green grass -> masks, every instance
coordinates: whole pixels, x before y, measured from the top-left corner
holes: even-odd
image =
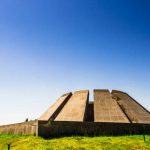
[[[107,137],[102,136],[96,137],[90,137],[78,136],[68,137],[54,138],[46,140],[42,138],[33,136],[29,136],[9,135],[0,135],[0,150],[7,150],[7,144],[11,142],[11,150],[51,150],[55,149],[66,150],[68,149],[73,150],[99,150],[144,150],[150,150],[150,135],[146,135],[146,140],[145,143],[142,135],[126,136],[119,136],[113,137],[105,136]]]

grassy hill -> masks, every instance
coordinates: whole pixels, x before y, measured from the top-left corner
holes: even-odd
[[[10,150],[47,150],[60,149],[65,150],[69,149],[72,150],[77,149],[84,150],[105,150],[109,149],[114,150],[150,150],[150,135],[148,135],[147,134],[146,139],[145,143],[142,135],[126,136],[106,137],[102,136],[98,137],[86,137],[78,136],[68,137],[54,138],[46,140],[42,138],[33,136],[29,136],[9,135],[0,135],[0,150],[7,150],[7,143],[11,143],[11,147]]]

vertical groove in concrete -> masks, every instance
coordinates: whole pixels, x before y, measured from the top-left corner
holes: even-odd
[[[126,114],[130,119],[132,122],[133,123],[150,123],[150,113],[138,103],[131,97],[127,94],[123,92],[119,91],[112,90],[114,91],[112,91],[112,96],[117,98],[117,100],[119,104],[122,108]]]
[[[55,121],[82,121],[80,122],[84,121],[85,118],[85,114],[88,101],[88,97],[89,93],[88,90],[81,90],[83,91],[79,91],[75,92],[69,100],[61,111],[55,119]]]
[[[54,120],[55,118],[67,102],[71,96],[72,94],[73,93],[68,93],[63,95],[53,104],[53,105],[49,107],[49,109],[45,112],[44,113],[38,120],[43,121]]]
[[[87,106],[86,116],[86,120],[84,121],[93,122],[94,122],[94,103],[93,102],[89,102]]]
[[[112,98],[110,92],[107,90],[94,90],[94,122],[116,122],[125,123],[129,123],[129,120],[128,119],[122,111],[115,100]]]

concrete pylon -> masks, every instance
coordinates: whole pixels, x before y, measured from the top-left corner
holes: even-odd
[[[76,91],[71,97],[62,110],[55,119],[55,121],[79,121],[83,122],[85,120],[86,110],[88,102],[88,97],[89,93],[88,90],[84,90],[80,91]]]
[[[112,98],[111,93],[110,94],[109,90],[94,90],[94,122],[112,122],[129,123],[129,120],[128,119],[122,110],[118,105],[116,100]]]
[[[42,114],[38,120],[43,121],[45,121],[54,120],[55,118],[67,102],[71,96],[73,94],[71,93],[67,93],[63,95],[51,106]]]

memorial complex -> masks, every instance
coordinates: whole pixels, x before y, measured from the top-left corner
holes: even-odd
[[[9,125],[1,126],[0,129],[0,133],[26,134],[30,134],[40,136],[47,138],[53,136],[76,135],[87,135],[91,136],[100,135],[115,135],[138,134],[150,134],[150,112],[147,110],[129,95],[125,92],[114,90],[111,91],[103,89],[97,89],[93,91],[93,101],[89,101],[89,90],[83,90],[77,91],[73,93],[68,93],[64,94],[59,98],[57,99],[55,103],[46,110],[37,120],[21,123]]]

